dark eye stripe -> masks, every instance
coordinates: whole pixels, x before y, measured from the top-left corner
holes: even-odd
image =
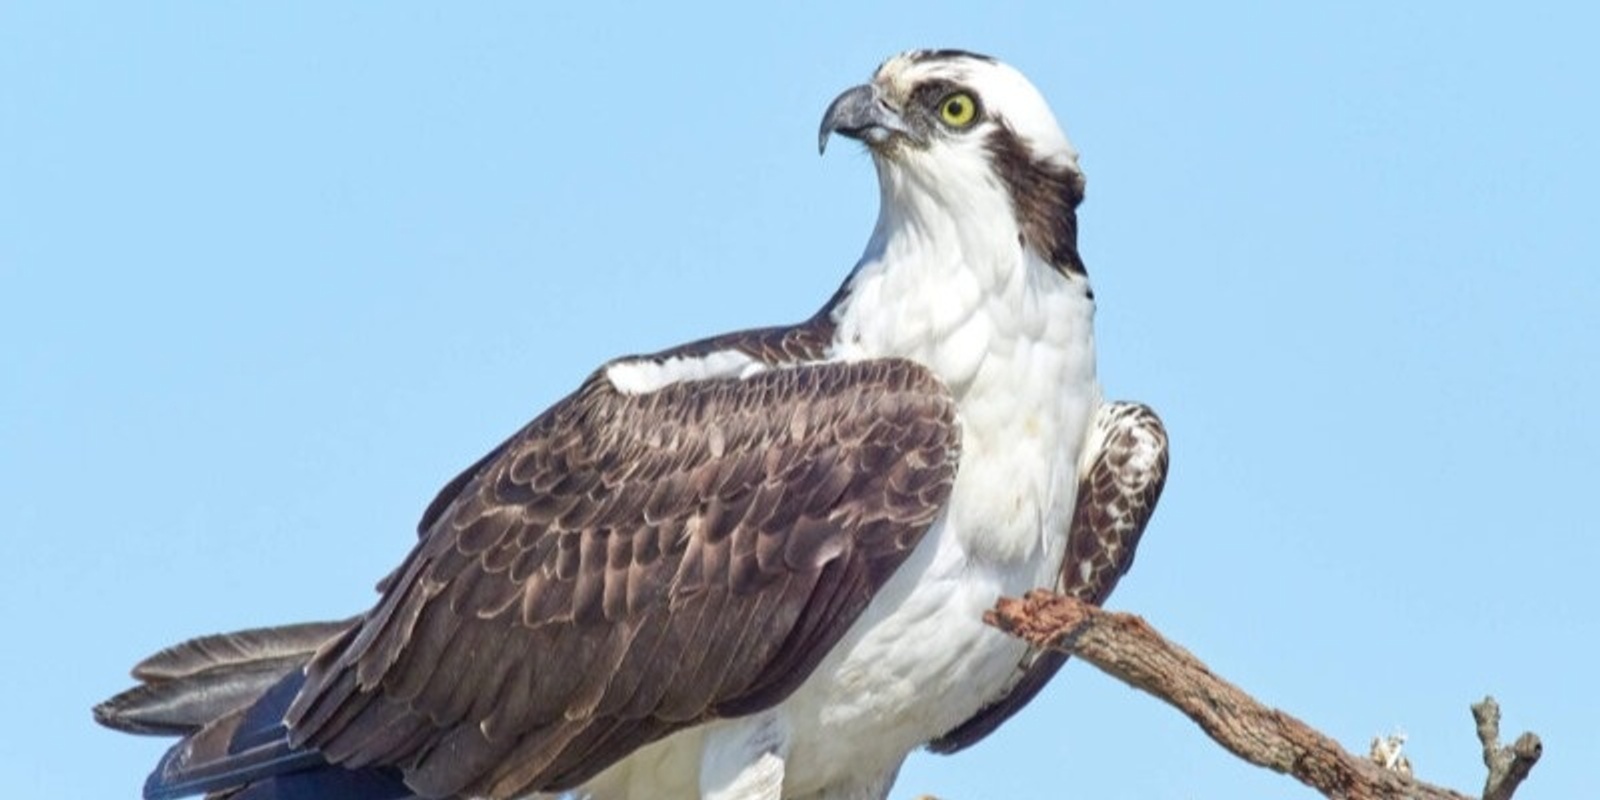
[[[915,87],[911,94],[911,100],[913,104],[932,111],[936,111],[940,103],[948,96],[964,89],[951,81],[937,79],[927,81]]]

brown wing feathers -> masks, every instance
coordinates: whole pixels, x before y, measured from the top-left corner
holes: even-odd
[[[1102,452],[1080,479],[1080,498],[1076,505],[1068,549],[1057,589],[1089,603],[1101,605],[1133,563],[1135,550],[1162,491],[1168,468],[1168,445],[1166,431],[1152,409],[1141,404],[1119,403],[1107,407],[1108,427]]]
[[[318,654],[289,718],[297,742],[320,748],[335,761],[400,764],[412,785],[429,797],[468,792],[498,796],[571,787],[646,742],[713,716],[749,712],[775,703],[791,692],[852,622],[942,509],[954,476],[958,442],[952,401],[935,377],[907,361],[878,361],[783,368],[747,378],[679,383],[640,396],[619,394],[599,375],[520,432],[430,508],[432,524],[362,626]]]

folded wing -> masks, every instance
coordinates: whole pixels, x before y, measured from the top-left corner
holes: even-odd
[[[312,749],[344,767],[397,766],[420,796],[507,796],[574,787],[641,745],[691,725],[770,707],[792,692],[847,629],[943,509],[955,474],[959,442],[953,402],[940,381],[910,361],[883,360],[780,368],[747,377],[682,382],[643,394],[620,394],[599,373],[479,463],[430,508],[422,540],[385,586],[379,606],[316,656],[287,718],[293,748]]]

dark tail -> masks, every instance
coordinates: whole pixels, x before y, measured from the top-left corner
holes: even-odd
[[[386,768],[349,770],[326,762],[318,752],[291,748],[282,717],[304,682],[303,666],[319,646],[348,629],[354,620],[303,624],[202,637],[166,649],[137,665],[132,672],[141,684],[94,707],[94,718],[105,726],[131,733],[177,735],[183,738],[169,750],[144,785],[146,800],[164,800],[203,793],[230,800],[398,800],[415,796],[404,785],[397,770]]]

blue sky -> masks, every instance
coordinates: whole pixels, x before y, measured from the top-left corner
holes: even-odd
[[[1173,476],[1135,567],[1110,604],[1143,615],[1241,685],[1363,751],[1371,735],[1402,730],[1420,775],[1471,792],[1482,780],[1467,704],[1490,691],[1504,702],[1509,732],[1539,730],[1548,752],[1519,798],[1592,797],[1600,746],[1595,677],[1600,546],[1590,504],[1600,472],[1600,288],[1597,11],[1575,4],[1121,4],[1046,3],[733,6],[704,11],[632,5],[232,3],[88,4],[0,4],[0,533],[8,558],[0,614],[12,644],[0,649],[0,756],[13,796],[131,798],[163,745],[96,730],[88,706],[121,687],[134,660],[193,633],[352,614],[409,545],[415,520],[438,486],[609,358],[732,328],[802,319],[827,297],[858,256],[876,212],[871,162],[849,144],[817,158],[815,128],[826,103],[896,50],[932,44],[987,51],[1020,66],[1052,101],[1089,175],[1080,243],[1097,291],[1101,375],[1109,393],[1156,406],[1173,434]],[[903,771],[894,799],[1311,797],[1291,781],[1233,761],[1177,713],[1076,663],[1025,714],[980,748],[952,759],[917,755]]]

